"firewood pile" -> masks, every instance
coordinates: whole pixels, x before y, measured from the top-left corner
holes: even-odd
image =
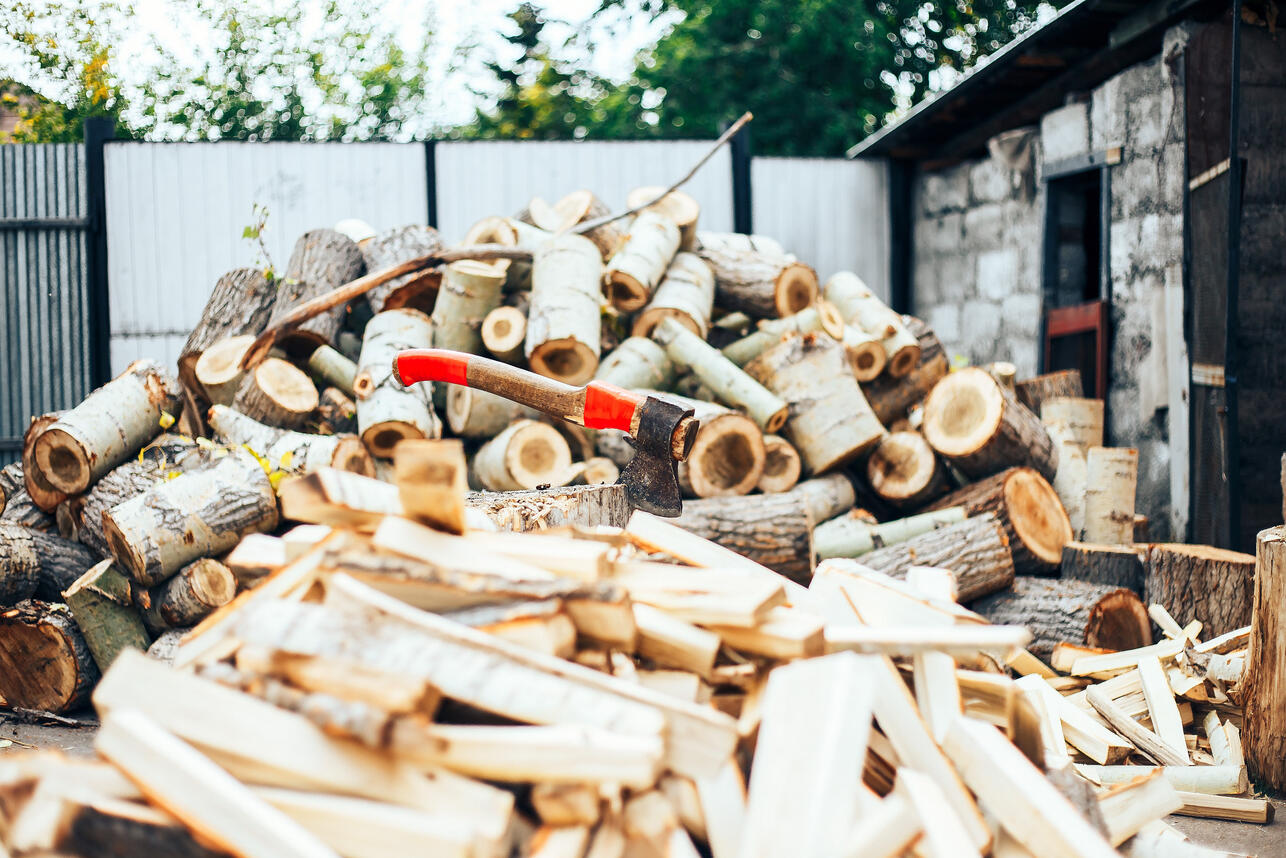
[[[302,235],[283,274],[239,268],[221,278],[173,373],[141,360],[69,411],[34,418],[19,462],[0,471],[0,697],[7,708],[67,713],[92,703],[102,720],[94,762],[44,753],[0,758],[0,831],[10,854],[338,855],[737,856],[923,854],[1213,856],[1161,820],[1170,813],[1267,823],[1272,806],[1251,794],[1240,731],[1252,765],[1275,752],[1254,730],[1284,720],[1276,682],[1242,681],[1259,646],[1286,633],[1254,625],[1256,558],[1203,546],[1150,543],[1134,510],[1135,450],[1104,447],[1102,401],[1084,398],[1076,372],[1016,381],[1009,365],[955,369],[925,322],[893,312],[851,272],[824,280],[770,237],[699,232],[696,199],[646,187],[632,194],[633,221],[614,221],[589,191],[477,222],[455,247],[424,225],[377,233],[352,222]],[[586,429],[475,388],[399,380],[392,365],[399,351],[430,346],[487,356],[575,386],[596,380],[684,403],[701,421],[690,456],[677,467],[684,513],[672,522],[630,509],[616,475],[635,453],[623,431]]]

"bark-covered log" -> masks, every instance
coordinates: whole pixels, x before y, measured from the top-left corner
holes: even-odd
[[[508,363],[517,364],[523,360],[523,346],[526,336],[527,317],[523,310],[514,306],[501,306],[490,311],[483,320],[480,333],[484,349],[493,357]]]
[[[789,491],[796,486],[802,471],[802,463],[799,453],[789,441],[777,435],[768,435],[763,437],[765,452],[763,472],[757,484],[757,488],[764,493],[776,493]]]
[[[622,484],[600,486],[574,486],[528,491],[498,493],[482,492],[471,493],[466,501],[469,508],[481,511],[501,530],[528,532],[574,525],[590,528],[600,526],[625,527],[632,511]]]
[[[1286,602],[1286,527],[1278,526],[1261,531],[1257,538],[1257,555],[1250,640],[1246,668],[1240,691],[1244,707],[1245,755],[1251,774],[1255,781],[1279,790],[1286,789],[1286,617],[1281,608]]]
[[[608,261],[604,275],[604,294],[613,305],[623,312],[635,312],[646,305],[659,285],[679,248],[680,239],[679,228],[668,216],[658,211],[645,210],[636,217],[630,227],[626,242]]]
[[[1138,460],[1137,450],[1133,448],[1115,448],[1096,447],[1088,449],[1085,501],[1084,541],[1110,544],[1131,544],[1133,540]]]
[[[1088,467],[1086,459],[1086,451],[1073,441],[1065,438],[1053,438],[1058,454],[1058,469],[1052,482],[1053,487],[1067,513],[1074,537],[1079,540],[1084,537],[1086,493],[1088,477]]]
[[[319,395],[313,380],[304,372],[285,360],[269,358],[245,374],[232,406],[237,411],[259,421],[285,429],[301,428],[314,414],[319,404]]]
[[[824,331],[836,339],[844,337],[844,325],[835,308],[828,302],[820,300],[793,314],[776,319],[761,320],[755,331],[721,349],[722,354],[738,366],[745,366],[769,348],[779,343],[783,338],[793,334],[800,334]]]
[[[611,214],[610,209],[589,190],[578,190],[567,195],[533,220],[536,226],[550,233],[561,233],[583,222],[597,219]],[[584,235],[598,248],[603,262],[610,260],[627,241],[627,235],[622,222],[618,220],[591,230]]]
[[[123,649],[133,648],[145,653],[148,649],[151,641],[132,598],[132,588],[128,579],[117,569],[113,560],[106,559],[90,569],[66,590],[66,601],[99,669],[105,672]]]
[[[742,311],[754,317],[774,317],[791,315],[808,306],[818,297],[818,280],[814,270],[789,256],[776,256],[753,250],[735,250],[730,248],[702,246],[697,252],[711,268],[716,282],[716,305],[726,310]]]
[[[33,596],[50,601],[62,601],[62,592],[99,561],[85,546],[52,533],[35,530],[15,523],[0,522],[0,606],[10,605]]]
[[[511,218],[488,216],[477,221],[470,227],[461,243],[465,245],[495,244],[507,247],[520,247],[533,248],[549,237],[549,233],[533,225]],[[484,263],[497,272],[506,276],[506,289],[511,292],[530,289],[531,264],[529,260],[496,259]]]
[[[898,578],[905,577],[908,567],[914,565],[938,567],[952,571],[956,575],[958,599],[964,603],[1012,586],[1015,578],[1012,558],[1003,528],[992,514],[983,514],[943,528],[933,530],[902,543],[862,555],[861,564]]]
[[[204,350],[192,370],[199,391],[210,404],[230,405],[235,398],[244,374],[240,363],[253,343],[255,335],[247,334],[220,340]]]
[[[357,434],[357,407],[352,397],[335,387],[327,387],[319,394],[318,417],[319,431],[332,435]]]
[[[76,709],[88,701],[90,692],[101,674],[66,605],[27,600],[0,614],[0,697],[7,706],[61,713]]]
[[[788,256],[787,252],[778,240],[769,236],[743,233],[724,233],[702,231],[698,232],[698,248],[703,250],[740,252],[749,251],[777,257]]]
[[[294,474],[303,474],[322,468],[334,468],[370,476],[375,476],[375,466],[364,444],[354,435],[316,435],[277,428],[260,423],[230,408],[217,405],[210,409],[208,420],[210,425],[220,440],[229,445],[246,445],[257,455],[267,460],[273,469]]]
[[[935,529],[955,524],[967,517],[962,507],[949,507],[882,523],[876,522],[867,511],[859,508],[821,523],[814,529],[814,546],[820,560],[837,557],[855,558],[879,549],[902,543]]]
[[[367,325],[355,386],[359,435],[373,455],[388,459],[397,443],[404,438],[437,438],[441,436],[441,422],[433,408],[433,383],[423,381],[404,387],[393,371],[394,358],[401,350],[428,347],[432,344],[432,323],[424,314],[412,309],[387,310],[375,316]]]
[[[555,428],[543,422],[523,419],[515,422],[478,450],[473,461],[473,475],[478,485],[490,491],[509,491],[535,488],[542,485],[560,484],[568,478],[572,459],[567,442]]]
[[[532,291],[524,351],[531,369],[540,374],[571,384],[581,385],[592,378],[597,368],[601,348],[600,283],[602,264],[597,246],[582,236],[564,234],[550,239],[535,249],[532,266]]]
[[[247,533],[269,531],[277,527],[278,517],[277,497],[259,460],[241,448],[235,448],[211,467],[187,473],[158,484],[138,496],[110,510],[105,516],[105,531],[112,555],[137,583],[151,587],[167,579],[195,559],[228,551]]]
[[[150,604],[144,614],[144,619],[151,630],[158,633],[164,630],[194,626],[216,609],[230,602],[236,593],[237,583],[231,571],[222,563],[211,558],[200,558],[182,569],[166,582],[156,587],[150,594]]]
[[[792,337],[767,350],[746,366],[746,372],[790,405],[790,414],[783,432],[798,450],[808,471],[815,475],[840,467],[873,448],[887,433],[872,412],[848,366],[842,347],[827,335],[816,333]]]
[[[885,369],[892,378],[901,378],[912,372],[919,363],[921,350],[917,336],[910,332],[900,316],[881,301],[854,273],[844,271],[832,275],[825,285],[824,293],[827,300],[834,305],[845,322],[878,339],[886,357]]]
[[[626,339],[600,362],[595,378],[628,389],[644,389],[665,390],[671,387],[675,379],[675,368],[665,349],[652,340],[642,336],[633,336]]]
[[[697,233],[700,210],[700,206],[694,198],[682,191],[676,190],[668,193],[659,200],[651,205],[645,210],[657,210],[665,214],[680,228],[680,250],[690,252],[696,250],[700,244]],[[666,189],[660,186],[644,186],[632,190],[627,197],[626,206],[631,209],[656,198]]]
[[[178,363],[179,376],[188,391],[200,391],[194,372],[196,364],[205,350],[221,340],[242,335],[254,336],[260,333],[268,323],[277,294],[277,282],[269,278],[262,269],[242,268],[228,272],[218,280],[197,324],[180,352]]]
[[[862,384],[863,392],[877,417],[886,427],[906,417],[911,408],[924,400],[937,382],[948,374],[949,365],[945,350],[935,333],[923,321],[911,316],[903,315],[902,320],[907,329],[915,336],[920,347],[920,358],[914,369],[899,379],[886,374]]]
[[[919,432],[892,432],[883,438],[871,453],[866,465],[867,480],[873,490],[888,503],[898,509],[916,509],[938,498],[950,488],[945,469],[927,442]]]
[[[856,501],[853,483],[845,474],[838,472],[799,482],[790,493],[803,499],[808,507],[813,521],[817,524],[827,521],[852,509]]]
[[[1042,404],[1047,398],[1058,397],[1080,397],[1084,396],[1081,376],[1079,370],[1062,370],[1015,382],[1015,392],[1017,400],[1035,414],[1042,414]]]
[[[1254,599],[1255,556],[1209,546],[1155,543],[1148,546],[1144,558],[1145,569],[1144,598],[1148,604],[1159,603],[1182,625],[1196,618],[1204,624],[1203,637],[1213,637],[1250,624]]]
[[[14,461],[0,470],[0,502],[3,506],[3,510],[0,514],[0,521],[10,522],[45,531],[54,530],[55,520],[35,503],[27,490],[23,463]]]
[[[101,557],[109,557],[110,551],[103,529],[104,514],[116,506],[141,494],[161,481],[175,468],[173,464],[149,458],[124,463],[98,481],[88,493],[81,498],[76,524],[78,539]]]
[[[673,259],[647,307],[636,318],[632,331],[633,337],[648,337],[662,318],[672,317],[704,339],[708,333],[714,298],[714,277],[708,265],[695,253],[680,252]]]
[[[739,553],[796,581],[806,584],[811,579],[814,563],[811,535],[813,524],[807,503],[800,496],[788,493],[699,499],[684,502],[682,514],[672,522],[689,531]]]
[[[491,439],[518,419],[538,417],[538,412],[491,392],[451,384],[448,388],[445,410],[447,422],[453,434],[463,438],[480,439]]]
[[[499,306],[506,277],[484,263],[465,260],[446,265],[431,319],[433,324],[433,343],[435,347],[475,354],[482,354],[482,324],[487,315]]]
[[[922,432],[937,453],[968,477],[978,479],[1011,467],[1024,465],[1037,469],[1047,480],[1053,478],[1057,467],[1057,452],[1045,428],[1034,414],[1021,405],[983,369],[971,367],[949,374],[935,386],[925,401]]]
[[[169,815],[150,806],[119,800],[69,796],[63,799],[63,816],[55,845],[59,854],[100,858],[131,858],[135,856],[162,856],[169,858],[226,858],[226,853],[212,850],[200,844],[192,832]]]
[[[766,452],[762,433],[751,419],[743,414],[713,403],[689,399],[673,394],[650,391],[637,391],[692,409],[699,423],[696,437],[687,460],[678,464],[677,470],[680,486],[686,496],[699,498],[744,495],[755,489],[763,473]]]
[[[35,440],[44,430],[55,423],[66,412],[55,412],[33,417],[23,437],[22,463],[24,485],[33,503],[41,510],[52,514],[68,495],[54,487],[42,473],[36,462],[35,455]]]
[[[362,253],[357,244],[344,235],[328,228],[305,232],[296,242],[283,277],[275,281],[276,295],[268,326],[275,324],[304,302],[330,292],[362,275],[366,268]],[[275,344],[294,357],[305,358],[319,345],[334,345],[343,322],[345,305],[341,304],[278,336]]]
[[[882,341],[876,337],[851,324],[845,324],[840,340],[843,345],[855,378],[860,382],[869,382],[879,377],[888,365],[888,356]],[[909,374],[914,365],[902,374]],[[920,341],[916,339],[917,349]]]
[[[358,244],[367,270],[371,272],[382,270],[410,260],[436,252],[444,246],[439,233],[431,227],[423,225],[407,225],[382,232]],[[400,276],[378,286],[367,293],[366,297],[373,313],[401,307],[410,307],[426,313],[431,312],[442,275],[440,269],[427,269]]]
[[[1011,589],[998,592],[972,602],[969,607],[996,625],[1023,625],[1032,631],[1033,639],[1027,648],[1040,658],[1048,658],[1055,645],[1062,642],[1115,650],[1126,650],[1149,645],[1152,641],[1150,622],[1146,609],[1136,594],[1129,590],[1080,581],[1042,578],[1018,577]]]
[[[41,474],[55,489],[70,494],[81,493],[93,482],[136,453],[160,432],[162,413],[175,413],[178,409],[180,386],[158,363],[145,360],[132,363],[122,374],[92,393],[79,405],[64,414],[34,438],[34,457]]]
[[[1142,555],[1146,552],[1146,547],[1106,545],[1083,542],[1071,542],[1064,546],[1060,572],[1062,578],[1079,580],[1128,589],[1141,596],[1144,592],[1145,575]]]
[[[963,487],[937,500],[930,509],[963,506],[969,516],[991,511],[1005,528],[1013,558],[1016,573],[1031,575],[1056,575],[1062,560],[1064,546],[1073,540],[1073,535],[1066,513],[1049,483],[1031,468],[1012,468],[993,476]]]
[[[354,386],[357,370],[355,362],[331,346],[319,346],[308,359],[308,370],[320,386],[330,386],[325,389],[338,389],[350,398],[354,393]]]
[[[1040,416],[1050,435],[1057,440],[1069,439],[1084,450],[1104,444],[1104,400],[1067,397],[1047,397],[1042,402]]]

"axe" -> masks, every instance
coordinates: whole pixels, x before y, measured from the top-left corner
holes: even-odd
[[[444,349],[418,349],[401,351],[394,360],[394,376],[404,385],[427,381],[452,383],[486,391],[540,411],[592,429],[618,429],[627,432],[637,453],[621,470],[619,479],[632,506],[660,516],[676,517],[682,509],[676,462],[687,460],[699,425],[693,411],[655,397],[635,393],[604,382],[592,381],[584,387],[575,387],[487,358]]]

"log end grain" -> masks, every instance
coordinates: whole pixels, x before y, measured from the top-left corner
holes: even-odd
[[[401,441],[411,439],[422,439],[426,437],[423,431],[413,423],[402,421],[383,421],[366,429],[361,437],[361,441],[373,456],[381,458],[392,458],[394,449]]]
[[[802,464],[798,451],[784,438],[774,435],[764,436],[765,453],[763,471],[757,485],[760,491],[767,493],[785,492],[795,487],[802,473]]]
[[[619,270],[611,270],[605,275],[604,293],[609,302],[620,311],[626,313],[633,313],[646,306],[652,294],[647,286],[630,273]]]
[[[353,472],[369,477],[376,477],[376,469],[372,456],[364,442],[355,436],[342,438],[337,444],[332,462],[332,467],[341,470]]]
[[[1004,409],[1004,398],[999,386],[989,374],[979,368],[967,368],[949,375],[936,385],[927,397],[925,404],[923,430],[925,437],[940,454],[951,458],[967,456],[980,450],[997,432]]]
[[[582,385],[592,379],[598,365],[598,356],[590,346],[576,339],[570,337],[544,341],[534,347],[529,358],[530,369],[539,374],[572,385]]]
[[[760,429],[747,417],[733,411],[701,419],[692,448],[682,469],[691,493],[697,497],[714,497],[744,495],[755,489],[763,473],[766,456],[765,446]]]
[[[0,614],[0,695],[8,706],[42,710],[57,713],[69,711],[87,702],[89,693],[99,676],[98,668],[67,607],[29,599]]]
[[[778,316],[789,316],[804,309],[817,299],[819,290],[818,278],[812,267],[796,262],[785,266],[777,277],[774,292],[774,301]]]
[[[83,492],[92,480],[93,465],[91,455],[76,438],[64,429],[51,427],[41,433],[35,440],[34,455],[40,474],[54,489],[69,495]]]
[[[1074,539],[1069,519],[1057,495],[1050,484],[1034,470],[1020,467],[1004,483],[1004,500],[1015,535],[1038,560],[1053,568],[1060,564],[1064,547]]]
[[[1146,646],[1152,644],[1151,622],[1144,605],[1137,595],[1131,590],[1119,588],[1103,596],[1092,608],[1086,626],[1085,643],[1093,647],[1121,651]]]
[[[915,432],[894,432],[883,438],[867,460],[866,474],[871,487],[881,498],[900,509],[922,506],[944,492],[947,487],[944,472],[932,449],[920,434]]]
[[[510,306],[504,306],[493,310],[484,318],[481,329],[482,342],[487,351],[501,359],[508,359],[520,353],[526,334],[526,316],[520,309]]]
[[[646,309],[636,317],[631,333],[633,337],[649,338],[657,326],[665,319],[672,318],[681,324],[697,336],[704,338],[705,332],[689,313],[677,308],[657,306]]]

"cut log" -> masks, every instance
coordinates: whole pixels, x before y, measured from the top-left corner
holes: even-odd
[[[646,337],[634,336],[626,339],[601,362],[596,373],[596,379],[627,389],[643,389],[666,390],[672,386],[675,376],[674,366],[664,348]]]
[[[167,579],[195,559],[229,550],[247,533],[274,530],[278,521],[277,498],[261,463],[243,449],[235,449],[210,468],[184,474],[154,486],[142,494],[108,511],[104,517],[104,527],[111,553],[136,583],[151,587]]]
[[[785,434],[796,447],[808,471],[815,475],[840,467],[873,448],[887,434],[872,412],[860,388],[848,367],[842,347],[827,335],[815,333],[791,337],[764,352],[746,367],[745,371],[790,405],[790,416],[785,425]]]
[[[235,410],[256,420],[283,429],[301,428],[315,412],[320,401],[316,386],[308,375],[287,361],[279,358],[268,358],[245,375],[233,403]]]
[[[789,335],[824,331],[837,340],[844,336],[844,325],[835,308],[828,302],[820,300],[794,314],[777,319],[761,320],[755,331],[723,348],[721,353],[735,364],[743,367],[768,349]]]
[[[1251,624],[1254,600],[1255,557],[1247,554],[1203,545],[1150,544],[1144,555],[1144,600],[1149,604],[1159,604],[1181,623],[1196,619],[1204,623],[1204,637],[1214,637]]]
[[[1020,381],[1015,383],[1015,392],[1017,400],[1035,414],[1042,414],[1042,403],[1048,398],[1057,397],[1084,397],[1081,376],[1079,370],[1061,370]]]
[[[200,558],[182,569],[167,581],[154,589],[150,595],[150,605],[144,613],[145,622],[156,633],[170,629],[193,627],[218,608],[230,602],[236,593],[237,583],[231,571],[222,563],[211,558]]]
[[[505,276],[484,263],[465,260],[446,266],[433,310],[433,343],[435,347],[475,354],[481,354],[483,343],[481,329],[485,317],[500,305]]]
[[[802,471],[802,463],[799,453],[789,441],[777,435],[763,436],[765,452],[763,471],[756,488],[765,493],[777,493],[789,491],[796,486]]]
[[[945,350],[934,332],[922,320],[904,314],[902,320],[908,331],[915,335],[920,348],[920,358],[914,370],[899,379],[886,374],[863,384],[863,391],[878,419],[887,427],[899,420],[906,418],[910,410],[925,399],[930,391],[948,373],[949,365]]]
[[[359,435],[373,455],[388,459],[399,440],[406,438],[438,438],[441,434],[441,423],[433,409],[433,383],[423,381],[404,387],[393,371],[394,358],[401,350],[431,347],[433,327],[429,318],[416,309],[387,310],[375,316],[367,325],[355,383]]]
[[[857,275],[847,271],[835,273],[825,284],[824,295],[836,308],[844,321],[879,339],[886,356],[885,368],[892,378],[902,378],[912,372],[919,363],[921,350],[917,336],[908,329],[901,317],[876,296]]]
[[[524,419],[515,422],[478,450],[473,461],[473,474],[478,484],[490,491],[507,491],[528,489],[559,484],[567,478],[572,461],[571,453],[567,443],[559,432],[547,423]]]
[[[491,392],[451,384],[448,388],[445,411],[448,424],[455,435],[465,438],[492,438],[518,419],[537,417],[537,412]]]
[[[606,457],[594,456],[583,461],[583,469],[577,482],[587,485],[607,485],[615,483],[619,479],[620,469],[613,460]]]
[[[480,332],[483,347],[491,356],[510,364],[520,363],[523,358],[523,346],[526,336],[527,318],[523,310],[513,306],[502,306],[489,311],[483,320]]]
[[[684,502],[682,514],[672,523],[690,532],[721,545],[796,581],[807,583],[813,571],[812,521],[808,505],[803,498],[790,493],[739,497],[709,498]]]
[[[731,362],[715,349],[673,319],[664,319],[653,332],[653,339],[662,345],[671,359],[676,365],[686,368],[708,386],[724,404],[745,411],[765,433],[773,433],[780,429],[786,420],[788,412],[787,403]]]
[[[1241,691],[1244,706],[1245,758],[1253,779],[1274,789],[1286,789],[1286,619],[1280,607],[1286,602],[1286,527],[1280,526],[1261,531],[1258,535],[1251,632],[1247,665]]]
[[[925,401],[923,435],[939,454],[968,477],[978,479],[1016,465],[1033,466],[1046,480],[1053,479],[1057,466],[1057,452],[1046,430],[1035,415],[1022,406],[983,369],[972,367],[951,373],[935,386]]]
[[[382,232],[360,243],[359,247],[367,271],[379,271],[407,261],[434,253],[444,247],[439,233],[431,227],[423,225],[409,225]],[[427,313],[431,311],[442,275],[440,269],[425,269],[395,278],[372,289],[365,295],[373,313],[395,308],[408,307]]]
[[[321,432],[334,435],[349,434],[356,434],[357,426],[357,407],[352,397],[335,387],[327,387],[319,394],[318,417],[318,425]]]
[[[683,191],[677,190],[670,192],[644,210],[654,210],[664,213],[679,227],[681,239],[680,246],[682,251],[694,251],[700,244],[697,233],[700,207],[695,199]],[[628,195],[626,201],[627,208],[633,208],[656,198],[665,188],[658,186],[644,186],[632,190]]]
[[[55,520],[35,503],[27,489],[23,462],[13,462],[0,469],[0,504],[3,510],[0,514],[0,520],[41,530],[49,531],[54,529]]]
[[[929,531],[961,522],[967,517],[962,507],[949,507],[881,524],[866,520],[863,510],[854,510],[819,524],[814,531],[814,546],[820,559],[839,557],[859,557],[875,550],[905,542]]]
[[[1143,603],[1132,591],[1110,586],[1079,581],[1018,576],[1011,589],[995,593],[969,603],[970,608],[996,625],[1023,625],[1032,631],[1033,638],[1027,649],[1040,658],[1048,658],[1056,643],[1067,642],[1109,649],[1124,650],[1150,645],[1152,641],[1150,621]]]
[[[742,311],[754,317],[777,317],[791,315],[806,307],[818,297],[818,280],[814,270],[791,257],[765,253],[758,250],[703,246],[696,251],[712,269],[716,284],[716,305],[726,310]]]
[[[888,365],[888,356],[881,340],[853,325],[845,324],[840,340],[843,345],[855,378],[860,382],[869,382],[879,377]],[[903,374],[909,374],[910,370]]]
[[[1073,441],[1063,438],[1053,438],[1058,454],[1058,469],[1053,480],[1052,485],[1066,512],[1075,538],[1079,539],[1083,537],[1085,524],[1085,509],[1088,468],[1086,457],[1086,451]]]
[[[296,242],[284,275],[274,281],[276,296],[267,328],[278,323],[297,307],[361,276],[367,268],[359,246],[345,235],[328,228],[305,232]],[[342,303],[282,333],[276,339],[276,345],[293,357],[306,358],[318,345],[333,345],[343,323],[346,305]]]
[[[221,340],[242,335],[257,335],[266,327],[276,300],[278,283],[261,269],[241,268],[225,273],[217,282],[196,325],[180,352],[178,363],[179,376],[189,391],[199,392],[201,388],[195,376],[195,365],[205,350]]]
[[[948,569],[956,575],[958,599],[964,603],[1013,586],[1014,569],[1004,530],[992,514],[986,513],[958,523],[926,532],[905,542],[862,555],[861,565],[903,579],[909,566],[916,565]]]
[[[357,369],[355,362],[331,346],[319,346],[308,358],[308,370],[319,383],[327,389],[337,389],[349,397],[354,396],[354,385]]]
[[[638,391],[692,410],[700,425],[687,460],[679,463],[677,469],[680,485],[686,496],[701,498],[746,495],[755,488],[763,474],[766,452],[763,434],[748,416],[716,404],[689,399],[673,394],[650,391]]]
[[[1017,574],[1057,574],[1064,546],[1073,540],[1073,534],[1067,516],[1051,486],[1041,475],[1031,468],[1012,468],[952,492],[936,501],[931,508],[935,509],[962,505],[970,517],[987,511],[993,513],[1005,529]]]
[[[485,244],[493,244],[508,247],[517,247],[519,243],[517,228],[523,221],[488,215],[471,225],[462,242],[464,245]],[[522,271],[514,270],[521,264],[518,260],[496,259],[484,263],[497,273],[505,275],[507,285],[511,288],[529,288],[530,263],[522,264]],[[530,230],[538,230],[535,226],[527,225]]]
[[[10,605],[34,595],[47,601],[62,601],[62,593],[99,560],[87,547],[55,535],[9,522],[0,522],[0,606]]]
[[[552,208],[553,220],[549,220],[543,211],[534,220],[535,225],[549,232],[559,233],[586,221],[594,220],[611,214],[610,209],[589,190],[577,190],[563,197]],[[612,258],[626,242],[627,236],[619,220],[588,231],[585,235],[599,250],[603,263]]]
[[[741,233],[725,233],[702,231],[698,233],[698,248],[713,250],[752,251],[772,256],[782,257],[788,255],[779,241],[771,236]]]
[[[917,432],[895,432],[883,437],[867,460],[866,471],[868,482],[877,495],[894,507],[900,509],[914,509],[925,505],[946,492],[950,488],[946,472],[926,440]]]
[[[35,457],[35,440],[45,429],[54,424],[65,412],[52,412],[44,415],[33,417],[23,437],[22,462],[22,476],[28,494],[36,507],[47,513],[53,513],[68,495],[54,487],[40,470]]]
[[[465,529],[465,497],[468,491],[467,480],[467,469],[462,442],[456,439],[446,440],[412,440],[400,444],[395,452],[395,479],[403,509],[408,516],[442,530],[453,533],[463,533]]]
[[[632,511],[625,494],[624,485],[615,484],[602,486],[575,486],[552,489],[498,494],[472,493],[467,500],[469,508],[482,512],[501,530],[527,532],[574,525],[589,528],[604,526],[620,528],[627,524]]]
[[[1040,414],[1041,420],[1053,438],[1070,440],[1084,450],[1103,445],[1104,433],[1104,402],[1100,399],[1089,399],[1070,397],[1048,397],[1042,401]]]
[[[678,251],[680,239],[679,230],[674,221],[660,211],[644,210],[632,222],[626,242],[608,261],[604,277],[604,294],[613,306],[623,312],[636,312],[648,303]]]
[[[1130,547],[1097,544],[1081,542],[1071,542],[1064,546],[1061,567],[1061,577],[1129,589],[1139,595],[1143,596],[1145,579],[1143,560],[1140,550]]]
[[[80,405],[64,414],[34,438],[34,459],[42,477],[57,490],[70,494],[81,493],[93,482],[136,453],[160,431],[162,413],[175,413],[178,408],[179,386],[155,361],[135,361],[120,375],[89,395]]]
[[[138,496],[164,479],[168,473],[179,471],[180,465],[173,461],[145,457],[141,460],[134,460],[124,463],[96,482],[90,491],[81,498],[76,524],[79,540],[103,558],[110,556],[110,551],[104,532],[104,514],[116,506]]]
[[[674,318],[703,340],[708,334],[715,292],[714,277],[708,265],[695,253],[681,252],[674,257],[650,302],[636,319],[632,331],[633,337],[648,337],[662,318]]]
[[[1116,448],[1092,447],[1087,452],[1087,478],[1085,498],[1085,516],[1084,541],[1118,545],[1130,545],[1133,541],[1138,454],[1135,448]]]
[[[531,369],[539,374],[574,385],[583,384],[592,378],[597,368],[601,345],[600,284],[602,265],[598,249],[593,242],[581,236],[564,234],[550,239],[534,250],[532,272],[532,292],[524,352]]]
[[[230,405],[235,398],[244,374],[240,364],[255,338],[254,334],[245,334],[218,341],[204,350],[192,370],[200,392],[204,394],[206,400],[213,404]]]
[[[208,421],[220,441],[230,445],[246,445],[258,456],[268,461],[272,469],[290,473],[307,473],[326,466],[370,476],[375,476],[375,467],[369,452],[355,435],[315,435],[275,428],[258,422],[230,408],[217,405],[210,409]]]
[[[151,643],[151,639],[133,602],[130,581],[116,567],[114,561],[108,559],[91,568],[65,591],[66,602],[99,669],[105,672],[123,649],[132,648],[146,653]]]
[[[89,649],[66,605],[26,600],[0,614],[0,697],[8,707],[32,709],[55,713],[71,711],[85,704],[100,674]]]

